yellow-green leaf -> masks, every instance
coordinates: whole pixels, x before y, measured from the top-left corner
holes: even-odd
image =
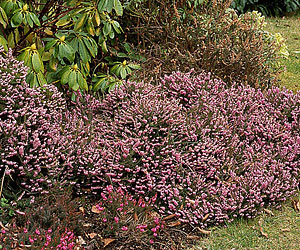
[[[33,53],[32,58],[32,62],[33,70],[37,73],[41,71],[42,69],[42,62],[38,53]]]
[[[87,14],[85,13],[82,14],[82,15],[77,21],[74,28],[75,31],[79,30],[83,27],[85,23],[87,18]]]

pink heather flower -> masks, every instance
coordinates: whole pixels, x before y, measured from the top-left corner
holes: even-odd
[[[127,231],[128,229],[128,227],[124,226],[123,225],[121,229],[123,230],[121,231]]]
[[[1,229],[1,233],[5,234],[7,232],[3,229]]]
[[[37,235],[40,235],[40,233],[39,229],[36,229],[35,232]]]
[[[26,233],[28,233],[28,229],[26,228],[24,228],[23,232]]]
[[[46,231],[49,233],[53,232],[52,231],[52,229],[50,228]]]
[[[160,221],[158,217],[155,217],[154,220],[155,224],[159,224]]]
[[[106,223],[107,221],[107,219],[105,218],[103,218],[103,222]]]
[[[153,244],[154,242],[153,238],[152,240],[151,238],[149,241],[150,244]]]
[[[34,243],[34,239],[32,239],[29,235],[29,241],[31,244]]]
[[[118,223],[119,223],[119,218],[118,217],[114,217],[115,222]]]

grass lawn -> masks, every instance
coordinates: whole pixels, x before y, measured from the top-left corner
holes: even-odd
[[[204,238],[196,245],[188,250],[236,250],[240,249],[247,250],[300,250],[300,212],[295,210],[291,200],[283,204],[282,208],[278,210],[274,209],[270,212],[264,212],[259,216],[253,220],[249,220],[239,219],[223,228],[212,228],[212,232],[210,236]],[[290,54],[290,58],[283,61],[287,72],[283,72],[280,77],[280,85],[295,91],[300,90],[300,20],[299,15],[296,16],[283,18],[268,18],[267,30],[273,33],[281,33],[286,40]],[[298,199],[300,194],[294,198]]]
[[[290,58],[282,61],[286,68],[286,72],[283,72],[280,77],[280,85],[293,90],[294,91],[300,90],[300,30],[300,14],[292,17],[280,18],[267,18],[268,25],[267,26],[267,30],[273,33],[281,33],[284,38],[286,39],[286,43],[290,54]]]

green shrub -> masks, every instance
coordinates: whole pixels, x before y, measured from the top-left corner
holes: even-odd
[[[5,0],[0,3],[0,44],[6,49],[13,48],[14,56],[18,55],[18,59],[24,62],[30,69],[27,80],[31,87],[42,86],[47,83],[54,83],[64,89],[81,90],[91,90],[104,92],[120,83],[122,79],[126,79],[138,66],[127,62],[134,59],[127,54],[133,49],[125,42],[122,28],[119,21],[123,13],[123,5],[120,0],[98,0],[86,1],[74,0],[62,1],[52,0],[48,1],[42,0],[19,0],[15,1]]]

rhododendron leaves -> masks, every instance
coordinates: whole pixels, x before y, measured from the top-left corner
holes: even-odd
[[[22,13],[18,11],[19,12],[16,12],[13,16],[11,20],[11,26],[14,28],[20,26],[23,20],[23,15]]]
[[[43,71],[42,61],[38,53],[38,52],[34,53],[33,52],[32,58],[32,62],[33,70],[37,73],[38,73],[42,70]]]
[[[80,72],[77,72],[77,80],[80,87],[80,88],[85,90],[88,91],[88,86],[86,80],[85,80]]]
[[[116,240],[116,239],[111,238],[108,238],[100,240],[104,243],[104,246],[102,247],[106,247],[107,246]]]

